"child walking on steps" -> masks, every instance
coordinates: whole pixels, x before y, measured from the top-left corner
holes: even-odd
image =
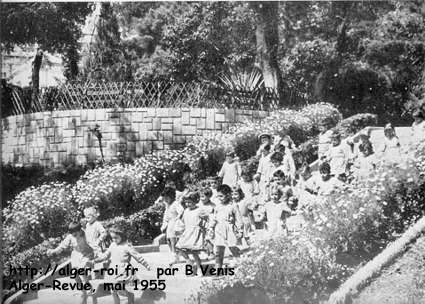
[[[169,264],[172,265],[179,262],[179,256],[175,249],[175,245],[177,242],[177,234],[175,228],[176,221],[181,214],[183,213],[184,209],[180,202],[176,200],[176,194],[175,189],[167,187],[164,190],[161,195],[166,207],[163,218],[163,222],[161,228],[161,232],[165,233],[168,246],[169,246],[170,250],[174,257],[174,260]]]
[[[252,208],[251,204],[251,200],[245,198],[241,188],[235,186],[232,190],[232,200],[234,205],[236,205],[241,215],[242,223],[242,237],[245,241],[247,246],[251,246],[250,237],[253,235],[255,227]]]
[[[57,254],[67,249],[72,248],[71,257],[71,266],[74,268],[92,268],[93,264],[91,261],[94,257],[94,252],[87,242],[84,232],[80,223],[73,222],[69,225],[68,230],[70,234],[62,241],[56,249],[50,249],[47,251],[47,255]],[[81,278],[78,274],[75,279],[77,283],[88,283],[90,279],[86,276],[82,274]],[[82,298],[81,303],[86,304],[87,302],[88,295],[86,290],[82,290]],[[94,294],[92,303],[97,304],[97,298]]]
[[[242,221],[241,216],[237,207],[231,204],[231,188],[227,185],[221,185],[217,190],[218,194],[217,199],[219,203],[215,210],[211,228],[214,229],[214,243],[216,247],[216,267],[220,269],[223,265],[225,247],[229,248],[233,256],[238,257],[240,254],[239,248],[237,247],[238,241],[241,237],[242,225]]]
[[[205,209],[208,214],[208,217],[204,220],[204,224],[202,225],[204,230],[205,239],[204,240],[204,247],[209,259],[214,259],[214,249],[213,240],[211,237],[211,233],[208,233],[207,229],[210,227],[210,223],[214,213],[215,205],[210,199],[211,199],[212,195],[212,190],[209,188],[205,188],[200,191],[200,198],[199,207],[203,209]]]
[[[90,247],[92,247],[94,251],[94,255],[97,256],[106,250],[105,241],[107,237],[107,233],[105,228],[103,226],[97,219],[99,215],[98,209],[94,206],[86,207],[83,212],[86,220],[86,225],[84,230],[87,241]],[[99,270],[92,274],[92,278],[99,278],[100,276]],[[98,270],[104,267],[102,264],[94,265],[94,270]]]
[[[148,263],[143,258],[127,241],[127,237],[123,230],[117,227],[112,227],[109,231],[113,242],[107,250],[107,251],[95,259],[94,262],[99,262],[107,260],[110,260],[109,268],[116,269],[116,272],[112,275],[106,275],[103,283],[121,284],[127,287],[122,290],[113,290],[112,293],[114,304],[120,304],[119,294],[126,296],[128,299],[128,304],[134,304],[134,294],[127,289],[135,289],[130,286],[137,278],[137,276],[133,274],[132,267],[130,263],[131,258],[133,258],[139,263],[143,265],[147,270],[151,269]]]
[[[183,197],[183,201],[186,207],[181,217],[184,224],[184,232],[180,237],[176,245],[176,248],[185,259],[188,264],[193,264],[189,257],[190,253],[193,257],[197,267],[197,274],[200,275],[201,265],[201,261],[199,255],[204,246],[205,230],[203,226],[209,215],[208,209],[204,208],[200,208],[197,204],[199,200],[199,193],[192,191],[187,194]]]

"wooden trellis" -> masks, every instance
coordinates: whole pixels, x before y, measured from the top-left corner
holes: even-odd
[[[268,110],[280,107],[281,99],[275,90],[268,88],[252,91],[229,90],[204,83],[196,82],[152,81],[140,81],[136,82],[72,82],[49,88],[42,89],[36,100],[31,100],[31,94],[25,94],[22,89],[13,89],[4,102],[8,103],[11,110],[3,114],[3,116],[54,110],[90,109],[122,107],[126,108],[139,107],[193,107],[255,109]],[[285,93],[292,100],[285,100],[285,105],[294,103],[292,99],[301,97],[297,94],[290,92]]]

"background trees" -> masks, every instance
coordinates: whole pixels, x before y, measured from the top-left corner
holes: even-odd
[[[414,96],[419,100],[424,99],[425,4],[418,0],[412,1],[344,2],[151,2],[103,4],[97,34],[91,46],[92,56],[84,65],[83,77],[118,81],[135,80],[170,79],[180,81],[199,81],[223,84],[221,79],[231,79],[232,74],[255,75],[260,71],[265,86],[295,91],[303,97],[305,102],[327,101],[338,105],[345,116],[356,113],[360,110],[375,113],[383,113],[381,122],[388,120],[403,122],[404,104]],[[68,78],[74,78],[77,72],[79,26],[91,8],[89,4],[44,3],[40,4],[2,4],[2,44],[6,46],[38,42],[42,50],[62,51],[66,59]],[[239,77],[245,79],[253,79],[257,77]],[[248,84],[244,87],[254,87]]]
[[[62,54],[64,58],[67,76],[71,78],[75,77],[78,72],[77,63],[79,58],[77,50],[79,49],[78,41],[81,35],[81,26],[84,24],[86,16],[92,11],[92,4],[88,3],[2,3],[0,13],[1,26],[0,29],[2,50],[7,51],[13,49],[14,46],[37,44],[39,49],[34,57],[32,78],[33,94],[37,94],[38,90],[39,71],[43,55],[43,51]]]

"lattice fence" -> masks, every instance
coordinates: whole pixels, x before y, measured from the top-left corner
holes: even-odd
[[[269,110],[284,105],[295,104],[301,97],[288,90],[280,98],[276,91],[269,88],[253,91],[228,90],[207,84],[195,82],[179,82],[167,81],[141,82],[83,82],[68,83],[55,87],[45,88],[41,90],[39,95],[33,100],[30,91],[14,87],[5,95],[4,101],[7,105],[7,110],[3,112],[3,116],[44,111],[57,110],[84,109],[123,107],[127,108],[136,107],[182,107],[231,108]]]

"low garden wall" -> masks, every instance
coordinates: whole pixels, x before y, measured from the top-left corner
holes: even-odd
[[[258,120],[268,116],[268,112],[255,110],[216,109],[194,108],[139,108],[111,109],[90,109],[46,112],[13,116],[2,119],[2,163],[21,164],[39,164],[47,167],[51,167],[69,163],[83,164],[101,159],[98,139],[90,130],[99,124],[102,137],[102,144],[105,161],[122,158],[133,158],[154,150],[159,150],[182,147],[189,138],[210,130],[222,131],[226,130],[230,124],[247,120]]]

